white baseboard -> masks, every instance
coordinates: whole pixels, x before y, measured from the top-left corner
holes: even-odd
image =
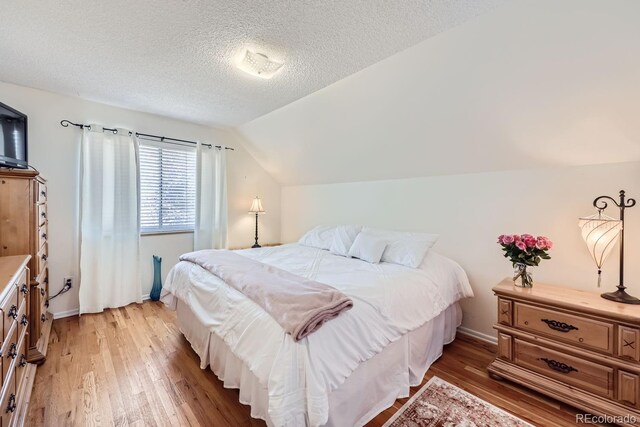
[[[53,319],[59,319],[69,317],[76,316],[80,313],[78,308],[75,309],[53,313]]]
[[[75,309],[53,313],[53,320],[58,319],[75,316],[79,315],[79,309],[77,308]],[[151,299],[150,298],[150,294],[145,294],[141,296],[143,301]]]
[[[496,345],[497,345],[497,337],[478,332],[468,328],[464,327],[460,326],[462,327],[458,327],[458,331],[462,333],[483,341]]]

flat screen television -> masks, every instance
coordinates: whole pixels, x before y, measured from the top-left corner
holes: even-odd
[[[4,104],[0,103],[0,167],[22,168],[24,169],[28,168],[27,143],[27,138],[28,128],[26,115]]]

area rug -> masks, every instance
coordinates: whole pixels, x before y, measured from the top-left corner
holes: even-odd
[[[532,425],[473,395],[439,378],[434,376],[389,420],[382,427],[423,427],[458,426],[462,427],[483,426],[496,426],[533,427]]]

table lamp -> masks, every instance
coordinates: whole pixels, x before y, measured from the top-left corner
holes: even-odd
[[[266,213],[262,205],[261,200],[257,195],[253,200],[250,210],[247,212],[250,214],[255,214],[255,221],[256,219],[255,228],[255,243],[251,248],[259,248],[261,247],[258,242],[258,215]]]

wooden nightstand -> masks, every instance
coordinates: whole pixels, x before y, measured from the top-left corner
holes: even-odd
[[[498,357],[487,367],[493,377],[508,379],[596,415],[633,416],[640,422],[640,306],[622,304],[606,300],[595,293],[536,283],[529,289],[515,287],[511,280],[506,279],[492,289],[498,298],[498,322],[494,327],[498,332]]]

